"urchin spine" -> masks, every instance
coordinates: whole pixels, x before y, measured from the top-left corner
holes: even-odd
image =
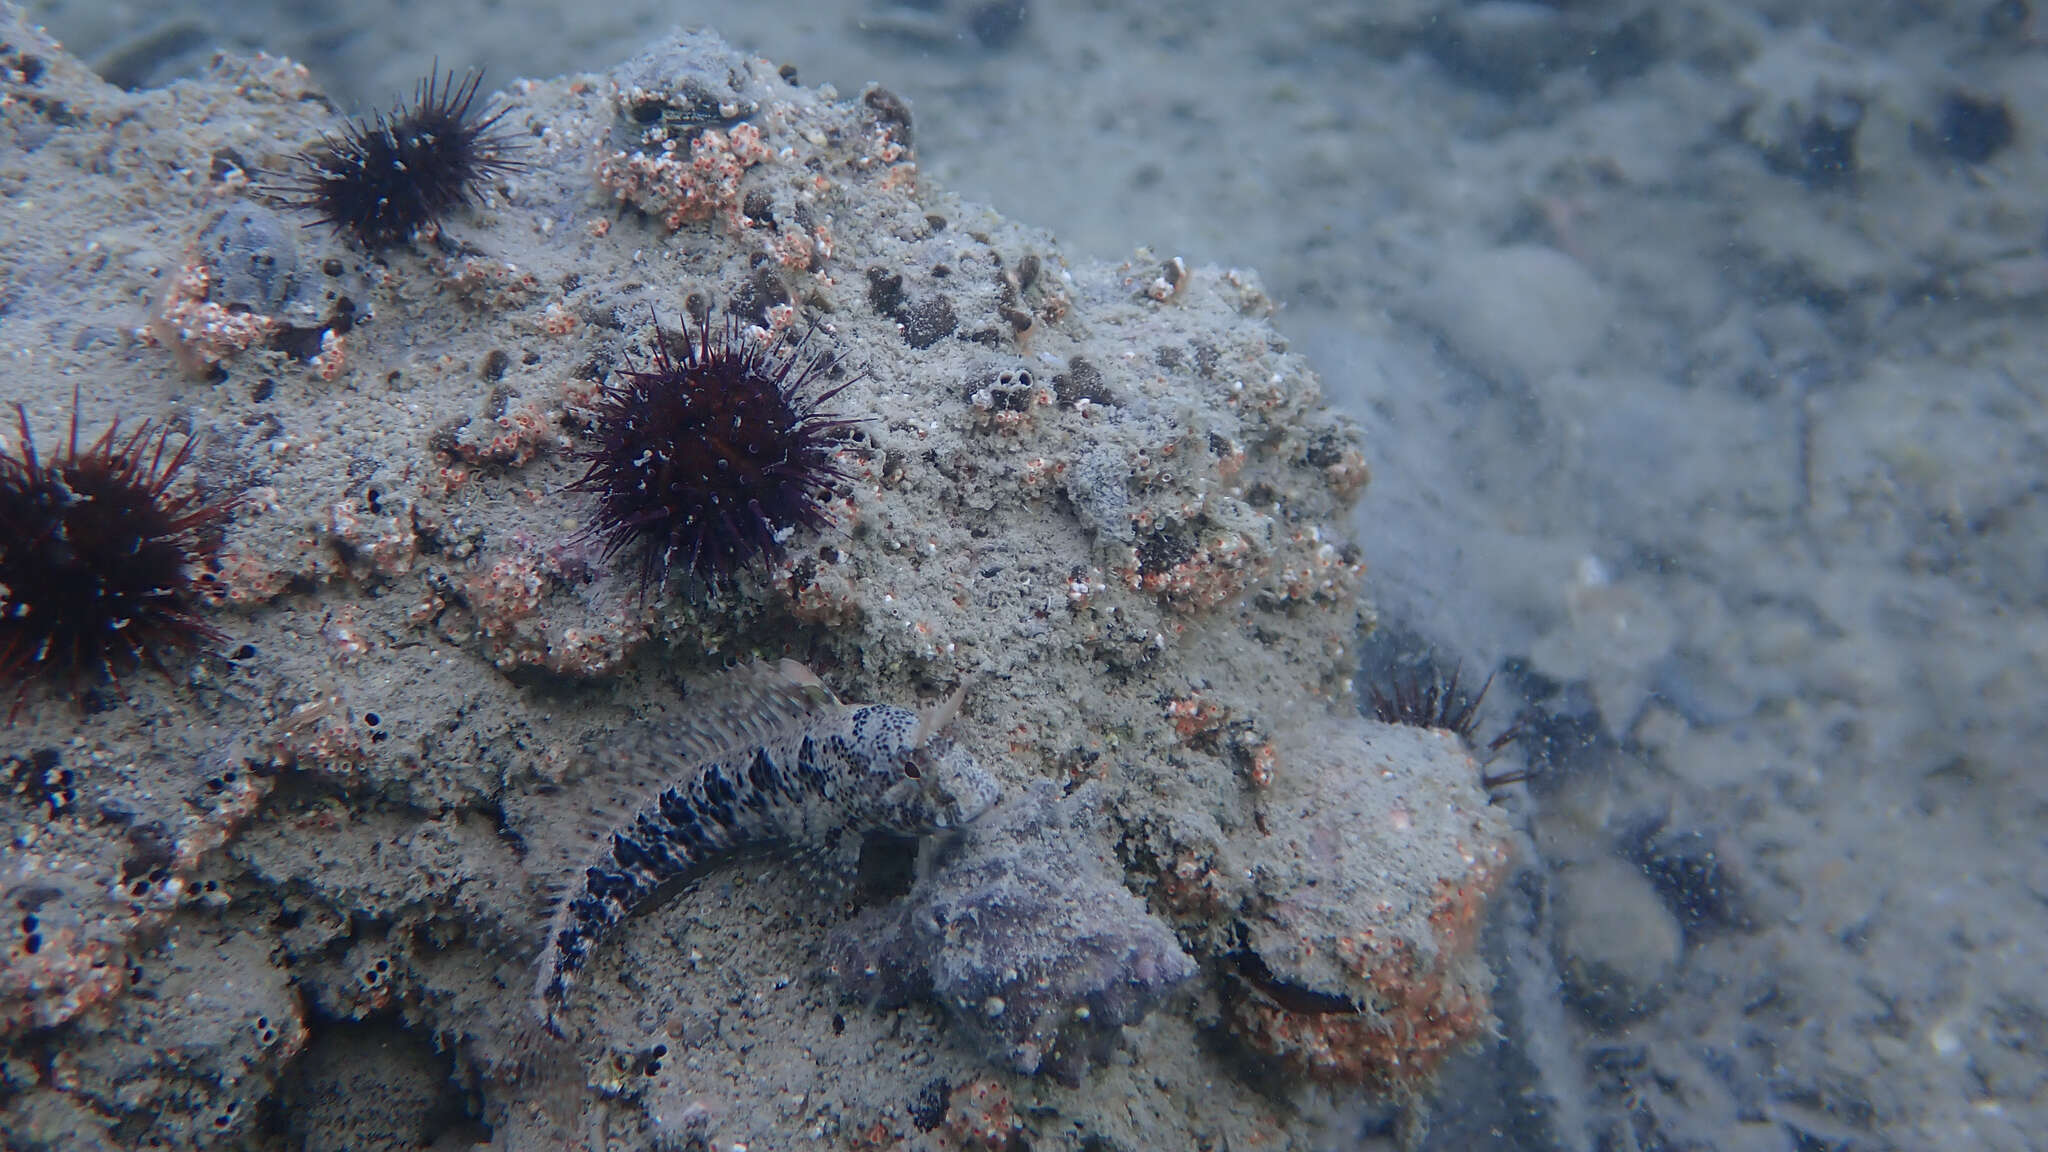
[[[472,112],[483,74],[474,71],[458,82],[452,71],[443,80],[433,73],[417,85],[413,102],[350,124],[339,137],[327,137],[299,157],[306,170],[277,186],[292,206],[315,212],[321,220],[373,251],[406,244],[419,234],[437,227],[450,211],[474,201],[490,178],[521,167],[514,143],[497,130],[505,109],[477,119]]]
[[[596,432],[601,446],[584,454],[591,467],[574,487],[599,497],[589,533],[603,542],[608,557],[637,544],[642,548],[639,578],[643,591],[663,585],[676,573],[701,586],[719,587],[756,558],[780,556],[791,529],[819,529],[831,521],[824,507],[831,485],[846,478],[835,458],[834,434],[858,421],[822,410],[850,381],[816,392],[813,383],[836,366],[836,358],[806,350],[805,340],[785,348],[759,341],[733,317],[716,334],[708,321],[693,331],[685,324],[680,357],[672,355],[657,335],[654,365],[647,371],[627,371],[601,395]]]
[[[91,675],[117,680],[121,671],[144,665],[159,666],[162,655],[221,635],[197,614],[193,571],[213,555],[207,535],[228,519],[235,502],[205,500],[195,489],[174,495],[172,490],[192,457],[196,442],[190,435],[172,452],[170,428],[147,420],[123,437],[118,420],[89,445],[79,448],[77,396],[64,446],[46,459],[37,452],[24,407],[16,405],[19,453],[0,451],[0,680],[20,681],[13,709],[17,710],[34,678],[76,683]]]

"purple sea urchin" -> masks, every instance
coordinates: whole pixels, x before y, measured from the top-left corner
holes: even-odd
[[[595,432],[600,446],[581,455],[591,464],[573,488],[597,494],[597,509],[588,531],[604,541],[607,558],[636,543],[645,546],[639,569],[643,593],[679,570],[693,582],[718,587],[755,558],[779,556],[790,530],[820,528],[830,520],[825,508],[831,485],[846,478],[834,455],[834,434],[857,421],[821,410],[847,383],[814,393],[811,386],[837,364],[837,358],[794,345],[760,342],[731,317],[717,336],[708,320],[692,334],[686,321],[681,334],[681,357],[672,355],[658,334],[652,370],[624,372],[600,394]]]
[[[87,447],[80,449],[76,396],[65,446],[46,459],[37,454],[24,408],[17,406],[18,450],[0,452],[0,682],[17,681],[16,711],[36,678],[76,687],[89,679],[113,678],[144,664],[161,669],[161,656],[222,637],[197,614],[196,576],[218,550],[217,530],[230,513],[235,500],[208,500],[195,490],[172,492],[196,445],[189,435],[171,452],[171,430],[148,420],[123,436],[118,420]]]
[[[298,158],[306,170],[277,185],[291,206],[316,212],[321,220],[373,250],[401,245],[454,209],[470,202],[486,181],[522,166],[511,154],[517,146],[495,129],[506,110],[479,118],[471,114],[482,73],[469,73],[459,84],[451,71],[443,82],[431,75],[419,83],[412,106],[351,123],[339,137],[326,137]]]

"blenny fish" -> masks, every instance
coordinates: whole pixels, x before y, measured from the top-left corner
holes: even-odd
[[[538,1024],[559,1037],[558,1017],[577,974],[606,934],[667,884],[739,850],[764,845],[788,848],[850,873],[866,833],[881,832],[912,836],[960,828],[992,807],[999,785],[970,755],[941,733],[958,710],[965,686],[946,701],[922,713],[886,705],[841,703],[805,666],[788,661],[732,672],[721,701],[694,707],[691,719],[624,742],[604,756],[605,792],[583,814],[594,835],[569,863],[540,956],[533,994]]]

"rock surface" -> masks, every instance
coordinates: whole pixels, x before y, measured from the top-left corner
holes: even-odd
[[[640,1134],[656,1144],[1083,1147],[1312,1146],[1326,1096],[1274,1096],[1214,1043],[1213,982],[1127,1032],[1128,1052],[1070,1086],[992,1066],[926,1005],[869,1012],[813,977],[840,910],[782,861],[743,861],[625,928],[587,969],[573,1109],[546,1117],[503,1070],[524,1022],[537,903],[515,830],[537,794],[579,786],[623,727],[689,712],[691,693],[738,659],[797,656],[847,699],[934,705],[964,673],[980,678],[952,732],[1017,793],[1039,780],[1099,780],[1120,884],[1164,914],[1203,971],[1219,975],[1267,893],[1262,874],[1210,877],[1215,861],[1264,856],[1292,883],[1357,862],[1357,845],[1311,859],[1293,826],[1340,765],[1296,746],[1296,733],[1357,724],[1351,675],[1363,562],[1343,528],[1368,473],[1354,430],[1324,407],[1315,375],[1264,322],[1271,305],[1251,275],[1140,255],[1120,266],[1066,260],[1052,240],[923,184],[902,103],[878,88],[847,101],[801,87],[702,33],[660,42],[611,73],[516,85],[501,101],[524,164],[432,235],[372,258],[262,199],[256,184],[339,125],[303,69],[280,59],[220,57],[201,80],[135,93],[104,85],[8,9],[0,176],[12,194],[1,339],[15,353],[0,389],[40,433],[63,427],[76,384],[81,429],[147,413],[203,438],[192,482],[241,501],[224,541],[211,616],[227,645],[75,703],[34,685],[7,747],[36,773],[71,772],[72,805],[14,797],[0,899],[60,928],[0,953],[0,1033],[8,1044],[0,1122],[23,1148],[162,1141],[208,1148],[254,1139],[264,1103],[306,1045],[348,1021],[401,1030],[448,1058],[471,1103],[420,1139],[462,1141],[477,1123],[508,1148]],[[610,565],[584,534],[589,498],[575,491],[597,391],[691,316],[736,315],[772,342],[808,330],[847,367],[834,407],[861,418],[844,442],[831,520],[714,597],[641,596],[630,557]],[[1387,756],[1401,791],[1344,762],[1359,835],[1387,827],[1417,788],[1473,815],[1448,856],[1435,817],[1370,849],[1393,891],[1462,886],[1501,830],[1464,755]],[[1484,1029],[1483,979],[1448,953],[1467,998],[1448,1045]],[[1376,904],[1355,899],[1322,912],[1330,933],[1386,928]],[[1413,1079],[1385,1059],[1345,1073],[1375,1083]],[[195,979],[195,997],[150,992]]]

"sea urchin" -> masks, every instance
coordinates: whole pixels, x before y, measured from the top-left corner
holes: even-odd
[[[1477,747],[1478,712],[1495,678],[1490,674],[1476,693],[1467,695],[1460,687],[1460,671],[1454,665],[1447,678],[1430,662],[1423,672],[1403,676],[1397,672],[1389,676],[1385,690],[1378,684],[1368,685],[1368,699],[1372,712],[1381,722],[1452,731],[1470,746]],[[1488,755],[1481,765],[1480,783],[1488,792],[1532,778],[1535,770],[1526,766],[1498,773],[1491,771],[1492,762],[1505,748],[1523,737],[1524,719],[1518,719],[1485,744]]]
[[[820,410],[851,381],[816,393],[811,386],[836,365],[836,357],[806,351],[804,340],[790,346],[759,341],[733,317],[717,335],[707,319],[693,337],[686,321],[681,336],[681,357],[670,354],[658,332],[652,370],[623,372],[599,394],[595,433],[600,445],[582,456],[591,464],[574,489],[596,493],[598,506],[588,531],[604,542],[606,557],[641,542],[640,582],[643,593],[678,572],[701,586],[719,587],[756,557],[778,557],[791,530],[823,527],[831,485],[846,478],[834,458],[835,434],[857,421]]]
[[[161,656],[222,637],[197,614],[196,578],[219,548],[218,529],[232,511],[234,500],[207,500],[194,489],[173,492],[196,444],[188,434],[173,452],[170,429],[148,420],[123,436],[118,420],[86,448],[80,447],[76,396],[65,446],[46,459],[37,454],[24,408],[17,404],[18,451],[0,450],[0,682],[17,681],[16,711],[35,677],[73,687],[146,665],[161,669]]]
[[[1473,740],[1478,722],[1478,710],[1492,683],[1491,675],[1475,694],[1468,695],[1461,691],[1458,669],[1454,667],[1446,679],[1432,667],[1425,675],[1394,676],[1385,691],[1376,683],[1368,686],[1369,701],[1376,718],[1385,723],[1448,730],[1469,741]]]
[[[480,118],[471,114],[482,73],[470,73],[459,83],[451,71],[443,83],[431,75],[418,84],[413,103],[350,125],[339,137],[327,137],[299,157],[306,170],[277,186],[291,206],[310,210],[337,230],[353,236],[368,250],[401,246],[454,209],[469,202],[490,179],[523,166],[512,154],[517,146],[496,130],[505,108]]]

